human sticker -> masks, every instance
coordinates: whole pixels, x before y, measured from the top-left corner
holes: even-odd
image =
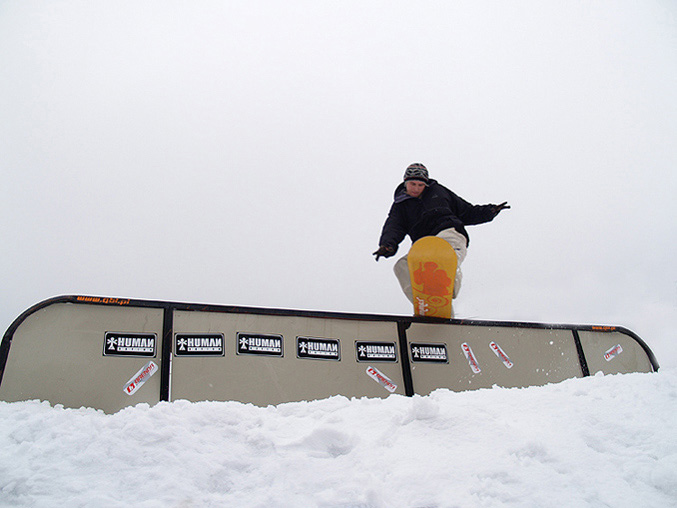
[[[283,339],[282,335],[247,333],[237,332],[237,347],[236,354],[258,355],[278,357],[283,357]]]
[[[297,336],[297,357],[304,359],[316,359],[340,361],[340,343],[338,339],[331,339],[308,337]]]
[[[216,334],[187,334],[183,333],[175,335],[175,341],[174,354],[177,356],[224,356],[225,352],[224,345],[224,335],[220,333]]]
[[[106,332],[104,336],[104,343],[103,356],[155,357],[156,353],[157,335],[154,333],[139,333],[117,332]]]
[[[444,363],[448,363],[448,358],[446,344],[442,343],[410,343],[411,358],[413,362],[423,362]]]
[[[355,341],[357,362],[373,361],[384,362],[397,362],[397,357],[396,350],[394,342],[383,342],[361,341]]]

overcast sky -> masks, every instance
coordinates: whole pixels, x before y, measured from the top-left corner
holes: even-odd
[[[394,314],[412,313],[391,271],[396,257],[376,263],[372,256],[396,186],[410,162],[423,162],[435,178],[472,203],[511,203],[492,223],[470,227],[471,242],[464,268],[464,285],[455,309],[459,317],[621,325],[634,330],[652,346],[662,364],[677,364],[677,265],[677,3],[670,1],[323,1],[0,1],[0,328],[4,331],[23,310],[48,297],[67,293],[268,307]]]

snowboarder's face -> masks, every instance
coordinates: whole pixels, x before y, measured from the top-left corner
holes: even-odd
[[[413,197],[419,197],[425,189],[426,187],[425,183],[421,181],[415,180],[410,180],[405,182],[406,192],[409,195]]]

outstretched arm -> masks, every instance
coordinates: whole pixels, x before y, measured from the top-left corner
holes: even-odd
[[[502,210],[511,208],[507,201],[497,205],[493,205],[492,204],[493,208],[494,217],[499,214]]]
[[[500,204],[473,205],[449,191],[452,196],[452,210],[455,209],[458,216],[465,225],[473,225],[485,223],[494,219],[502,210],[511,208],[507,201]]]

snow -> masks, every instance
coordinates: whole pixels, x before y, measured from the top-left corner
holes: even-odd
[[[323,400],[283,404],[263,408],[235,402],[161,403],[151,408],[143,403],[110,415],[89,408],[69,409],[37,401],[0,403],[0,505],[24,507],[323,507],[332,508],[363,507],[677,507],[677,369],[667,368],[653,374],[598,375],[540,387],[517,389],[497,388],[465,392],[438,390],[428,396],[349,399],[338,396]]]

